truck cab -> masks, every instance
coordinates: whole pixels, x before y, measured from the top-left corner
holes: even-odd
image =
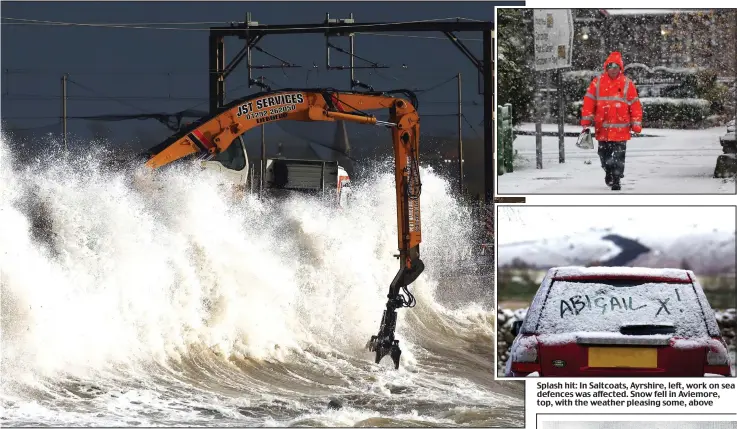
[[[297,192],[324,197],[333,198],[339,207],[346,207],[350,192],[350,179],[345,169],[335,161],[330,161],[303,159],[272,158],[266,160],[265,187],[268,193],[275,196],[285,196],[290,193]]]

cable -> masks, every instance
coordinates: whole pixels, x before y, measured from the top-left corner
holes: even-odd
[[[51,22],[38,23],[21,22],[12,22],[8,23],[4,23],[1,25],[27,25],[50,26],[68,27],[72,26],[77,27],[112,28],[138,29],[161,30],[197,31],[209,31],[209,29],[199,28],[188,28],[166,27],[133,26],[121,25],[88,24],[82,23]]]
[[[70,74],[79,75],[83,74],[92,75],[131,75],[135,74],[156,75],[158,74],[167,75],[173,74],[178,75],[207,73],[207,70],[197,71],[184,71],[180,70],[172,71],[159,71],[155,70],[149,71],[142,70],[124,71],[119,70],[111,71],[82,71],[76,70],[66,71]],[[60,71],[36,69],[4,69],[2,73],[11,75],[16,74],[28,75],[29,74],[52,74],[56,75],[60,74],[64,74],[64,72]]]
[[[413,294],[409,290],[407,285],[402,285],[401,290],[408,296],[406,297],[400,294],[397,295],[401,303],[402,307],[413,308],[416,304],[416,300]]]
[[[484,20],[474,19],[472,18],[459,17],[455,18],[458,20],[462,20],[476,22],[487,22]]]
[[[185,70],[179,69],[170,71],[153,69],[149,70],[144,69],[132,70],[111,70],[103,71],[95,70],[93,71],[68,69],[62,70],[40,69],[10,69],[6,68],[1,72],[6,75],[19,75],[38,74],[42,75],[46,74],[58,76],[63,74],[76,75],[171,75],[199,75],[213,73],[206,69],[196,70]],[[430,71],[421,71],[424,76],[446,75],[454,70],[447,66],[442,67],[437,67]],[[321,68],[308,66],[300,69],[301,72],[311,72]]]
[[[458,75],[455,75],[435,85],[425,89],[418,90],[414,91],[417,93],[422,93],[430,91],[438,88],[456,79]]]
[[[449,78],[439,83],[424,89],[416,89],[416,87],[412,90],[418,95],[422,93],[431,91],[440,87],[456,79],[457,75],[454,75]],[[378,76],[383,78],[389,80],[389,78],[382,76],[377,70],[373,70]],[[397,81],[407,83],[402,80],[393,76],[392,78]],[[432,104],[434,102],[428,102]]]
[[[375,33],[371,32],[362,32],[356,34],[365,35],[377,36],[396,37],[400,37],[413,38],[424,39],[447,40],[447,37],[429,36],[422,36],[402,34]],[[483,42],[483,39],[467,38],[456,38],[456,40],[465,41]]]
[[[355,54],[351,54],[350,52],[343,49],[333,44],[328,42],[327,44],[330,48],[334,49],[339,52],[343,53],[352,57],[368,63],[373,67],[378,68],[383,66],[378,63],[369,60],[359,56]]]
[[[67,82],[71,83],[77,86],[90,92],[101,95],[103,98],[107,98],[111,100],[135,109],[141,112],[146,113],[152,113],[140,108],[139,107],[129,103],[127,103],[119,99],[114,98],[105,96],[90,88],[78,83],[77,82],[67,78]]]
[[[57,75],[67,73],[77,75],[133,75],[137,74],[152,75],[184,75],[197,74],[214,73],[207,70],[201,70],[197,71],[193,70],[183,70],[167,71],[153,70],[149,71],[143,70],[131,70],[127,71],[123,70],[107,71],[86,71],[72,70],[60,71],[36,69],[4,69],[2,73],[11,75],[16,74],[28,75],[29,74],[52,74]]]
[[[209,102],[209,96],[208,98],[201,102],[184,110],[191,110],[193,109]],[[249,83],[245,83],[236,87],[231,90],[230,91],[230,92],[234,92],[245,87],[249,86]]]
[[[66,100],[85,101],[99,101],[115,99],[122,100],[147,101],[182,101],[209,100],[209,97],[185,96],[116,96],[112,95],[108,96],[96,96],[68,95]],[[62,95],[24,94],[9,94],[1,96],[7,100],[30,101],[56,101],[61,99]],[[457,104],[457,101],[428,100],[422,102],[429,104]],[[471,101],[465,101],[461,105],[472,107],[480,107],[479,103]],[[279,87],[285,87],[285,85],[278,83],[271,79],[265,78],[263,80],[273,83]],[[230,91],[234,91],[241,87],[237,87]]]
[[[75,26],[84,27],[107,28],[144,29],[160,30],[199,31],[210,31],[210,28],[189,28],[167,27],[157,27],[138,24],[93,23],[62,22],[58,21],[32,20],[25,20],[25,22],[19,22],[7,23],[3,25],[37,25],[60,26]],[[389,26],[399,24],[409,24],[447,21],[459,18],[440,18],[434,19],[408,21],[385,23],[339,25],[329,25],[314,27],[290,27],[278,29],[268,29],[255,27],[260,31],[267,33],[271,31],[295,30],[299,31],[304,30],[314,30],[337,29],[343,28],[354,29],[364,27]],[[254,29],[240,28],[233,27],[228,29],[230,31],[251,31]],[[5,18],[4,16],[3,20],[10,20],[17,21],[21,19],[17,18]]]
[[[144,23],[114,23],[118,25],[129,26],[133,26],[140,25],[138,26],[161,25],[201,25],[224,24],[229,24],[234,21],[205,21],[201,22],[166,22]],[[31,19],[17,18],[5,18],[5,17],[1,19],[24,22],[43,24],[48,23],[54,21],[47,21]]]
[[[465,114],[461,113],[461,116],[469,127],[470,127],[476,136],[477,138],[481,138],[480,134],[477,132],[475,128],[469,121],[466,117]]]
[[[404,85],[408,87],[409,87],[413,86],[409,84],[404,80],[391,75],[388,77],[383,76],[382,72],[378,72],[380,71],[378,69],[374,69],[368,74],[371,75],[375,73],[378,76],[386,80],[388,80],[392,79],[395,81],[400,82]]]
[[[253,46],[252,50],[253,49],[266,55],[281,62],[281,67],[290,66],[294,67],[295,65],[292,63],[286,61],[272,54],[257,46]]]
[[[175,101],[200,100],[207,99],[207,97],[179,96],[104,96],[89,96],[69,95],[65,97],[69,100],[92,101],[111,99],[115,98],[125,100],[156,101],[164,101],[168,100]],[[26,94],[9,94],[2,97],[11,100],[32,100],[36,101],[49,100],[58,100],[63,97],[60,95]]]
[[[452,104],[457,105],[459,101],[455,100],[451,101],[435,100],[425,100],[427,101],[423,101],[423,103],[432,104]],[[475,107],[479,107],[482,105],[481,104],[475,101],[464,101],[461,104],[464,106]]]
[[[13,127],[8,130],[3,130],[6,132],[13,133],[11,132],[18,131],[25,131],[32,130],[49,128],[61,125],[61,121],[56,116],[57,122],[45,125],[30,127],[23,128],[19,128]],[[10,118],[3,118],[3,120],[8,119]]]

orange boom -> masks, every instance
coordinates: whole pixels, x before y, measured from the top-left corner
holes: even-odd
[[[284,89],[255,94],[235,101],[223,107],[222,111],[199,120],[159,145],[149,150],[146,166],[155,169],[186,157],[208,160],[227,150],[244,132],[262,124],[283,120],[308,121],[348,121],[363,124],[390,127],[394,149],[398,239],[400,267],[391,284],[378,335],[372,336],[367,345],[369,350],[376,353],[375,360],[377,364],[389,353],[397,369],[401,353],[398,343],[394,338],[398,308],[415,306],[415,300],[407,288],[423,271],[424,265],[420,258],[419,245],[421,241],[419,157],[419,117],[416,110],[417,100],[412,92],[403,90],[381,93],[344,92],[327,89]],[[390,115],[388,121],[380,121],[365,111],[388,108]],[[401,98],[394,94],[406,96]]]

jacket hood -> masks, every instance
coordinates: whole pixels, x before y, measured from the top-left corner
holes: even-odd
[[[620,72],[624,72],[624,66],[621,53],[617,51],[613,51],[607,58],[603,65],[605,72],[606,70],[606,66],[611,63],[613,62],[617,64],[620,68]]]

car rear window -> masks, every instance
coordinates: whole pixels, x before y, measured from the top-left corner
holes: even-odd
[[[693,285],[689,284],[605,279],[606,280],[564,281],[554,281],[542,308],[536,332],[540,334],[556,334],[586,332],[616,332],[629,335],[668,334],[685,337],[699,337],[708,335],[705,320]]]

